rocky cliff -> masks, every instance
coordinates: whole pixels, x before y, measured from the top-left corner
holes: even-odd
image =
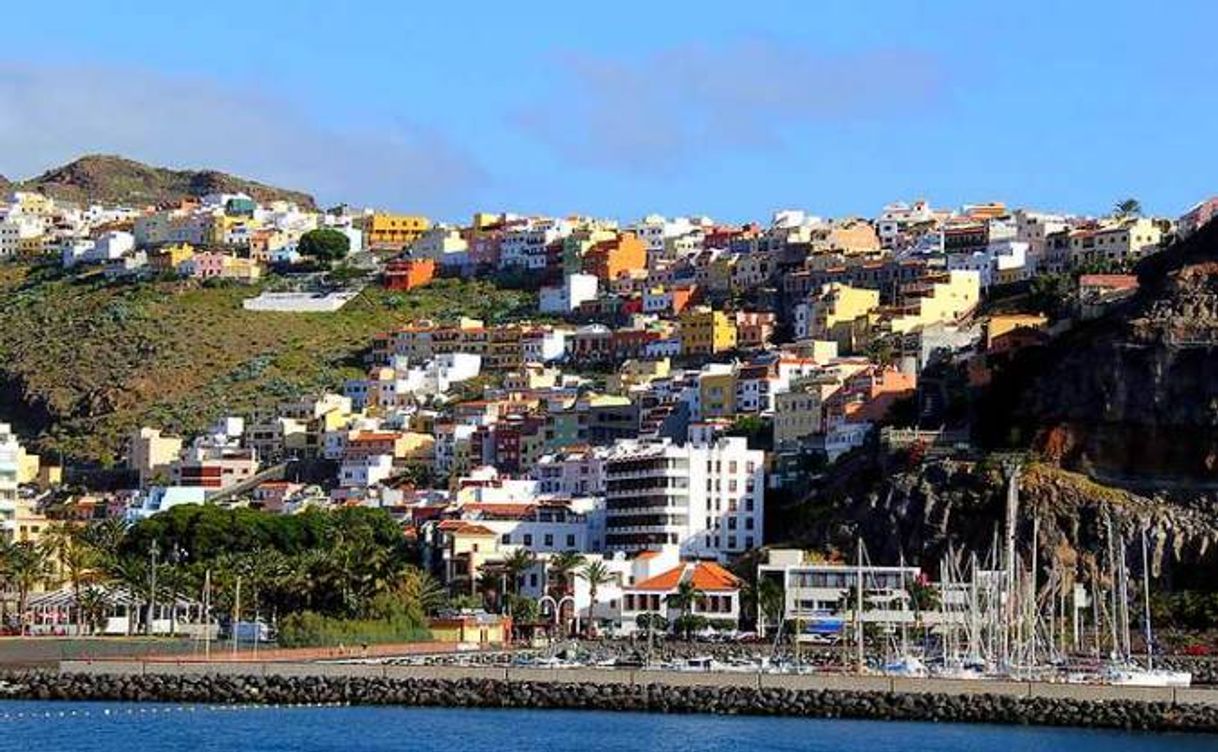
[[[837,548],[848,560],[860,535],[867,544],[872,562],[891,564],[902,557],[936,573],[942,560],[952,554],[963,565],[974,552],[983,563],[1000,539],[1007,489],[1003,466],[994,460],[975,462],[944,460],[916,462],[902,468],[888,458],[857,466],[851,478],[841,477],[792,508],[778,511],[784,529],[800,531],[789,542],[820,550]],[[1214,545],[1218,538],[1218,499],[1200,493],[1186,500],[1139,494],[1098,484],[1085,476],[1042,463],[1030,463],[1020,472],[1020,537],[1022,551],[1033,538],[1033,519],[1039,519],[1040,558],[1047,568],[1055,560],[1064,569],[1088,580],[1098,572],[1096,554],[1107,549],[1109,520],[1114,534],[1133,545],[1144,528],[1149,532],[1155,574],[1175,587],[1213,587],[1207,580],[1218,561]]]
[[[1099,320],[1083,323],[1040,352],[1029,353],[994,384],[991,395],[977,415],[980,434],[1035,450],[1048,460],[1115,484],[1142,489],[1218,487],[1218,252],[1218,224],[1213,224],[1139,266],[1140,294]]]

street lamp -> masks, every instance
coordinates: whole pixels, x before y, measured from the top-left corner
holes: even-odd
[[[153,633],[153,622],[155,615],[156,595],[157,559],[160,553],[159,545],[156,539],[151,542],[150,549],[151,568],[150,579],[149,603],[146,628],[146,632],[150,637]]]

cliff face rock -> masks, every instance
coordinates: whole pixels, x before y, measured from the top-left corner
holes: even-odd
[[[887,468],[860,473],[856,485],[818,493],[799,506],[788,524],[800,532],[792,542],[814,548],[836,548],[852,561],[854,542],[860,535],[867,544],[872,563],[894,564],[901,556],[935,573],[944,557],[952,556],[964,566],[972,553],[983,563],[1001,543],[1001,527],[1005,514],[1007,487],[1002,467],[996,462],[977,463],[943,460],[923,462],[908,468]],[[1134,552],[1143,529],[1148,531],[1155,573],[1178,586],[1196,585],[1197,572],[1214,566],[1218,533],[1218,500],[1201,494],[1186,501],[1148,496],[1102,486],[1082,475],[1044,464],[1031,464],[1020,473],[1020,520],[1018,533],[1022,550],[1028,551],[1033,537],[1033,519],[1039,520],[1040,559],[1048,569],[1055,560],[1062,569],[1087,580],[1102,574],[1096,554],[1107,549],[1109,523],[1115,540],[1125,540]]]
[[[1184,242],[1148,261],[1139,272],[1143,287],[1137,299],[1098,322],[1082,326],[1055,344],[1015,396],[1017,421],[1023,424],[1036,449],[1049,459],[1107,480],[1152,488],[1218,483],[1218,224],[1212,224]]]
[[[313,197],[303,192],[283,189],[212,170],[173,170],[151,166],[120,157],[107,155],[90,155],[13,186],[26,190],[36,191],[60,200],[83,204],[95,203],[141,205],[173,203],[186,198],[199,197],[212,193],[231,193],[242,192],[261,202],[284,200],[312,209],[315,205]]]

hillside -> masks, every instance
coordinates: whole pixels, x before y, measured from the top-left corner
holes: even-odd
[[[1043,351],[1027,353],[1002,382],[996,382],[992,397],[980,415],[990,436],[1014,436],[1053,461],[1110,481],[1148,488],[1218,483],[1218,223],[1214,222],[1185,241],[1143,263],[1139,270],[1142,288],[1138,297],[1104,318],[1078,326]]]
[[[256,287],[203,286],[193,282],[166,281],[110,285],[99,279],[78,282],[42,276],[45,272],[9,265],[0,270],[0,396],[0,420],[10,421],[42,451],[61,452],[70,459],[108,463],[119,458],[125,435],[143,423],[190,434],[226,412],[248,413],[255,406],[268,406],[299,393],[337,385],[362,371],[361,356],[374,334],[417,317],[453,317],[462,314],[499,319],[531,310],[535,301],[523,293],[500,290],[486,283],[443,280],[411,293],[390,293],[372,286],[336,314],[280,314],[243,311],[241,300],[258,293]]]
[[[244,192],[259,201],[286,200],[308,208],[315,208],[314,198],[308,194],[267,185],[212,170],[174,170],[151,166],[117,156],[101,155],[88,155],[36,177],[13,184],[12,188],[41,192],[60,200],[81,204],[98,203],[120,205],[144,205],[176,202],[184,198],[197,197],[216,192],[227,193]]]

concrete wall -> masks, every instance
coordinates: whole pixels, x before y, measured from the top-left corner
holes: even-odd
[[[1125,700],[1179,704],[1218,705],[1218,688],[1158,688],[1029,682],[952,680],[818,674],[799,675],[785,674],[622,670],[591,668],[554,669],[493,666],[407,666],[403,665],[229,661],[186,662],[119,660],[88,661],[66,660],[59,663],[60,674],[163,674],[346,677],[448,680],[476,679],[516,682],[549,683],[737,687],[762,689],[825,690],[911,694],[988,695],[1094,701]]]

